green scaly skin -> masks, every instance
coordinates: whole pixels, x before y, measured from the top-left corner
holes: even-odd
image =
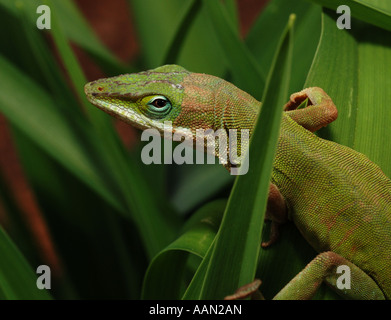
[[[282,289],[275,299],[307,299],[312,297],[323,280],[346,298],[361,299],[391,299],[391,182],[383,173],[379,167],[363,155],[347,147],[317,137],[313,132],[335,120],[337,116],[337,111],[331,99],[321,88],[309,88],[291,96],[284,109],[272,177],[267,214],[267,218],[273,220],[271,240],[262,244],[265,248],[277,239],[277,226],[288,218],[294,222],[304,237],[320,254],[297,276]],[[173,130],[180,133],[189,128],[194,140],[196,129],[238,129],[249,129],[251,135],[262,104],[229,82],[210,75],[192,73],[179,66],[167,65],[149,71],[103,79],[88,83],[84,89],[90,102],[104,111],[141,129],[156,128],[163,134],[163,121],[172,121]],[[351,289],[337,289],[336,281],[339,276],[335,269],[341,265],[348,265],[351,271]],[[296,109],[308,97],[309,105],[305,108]]]

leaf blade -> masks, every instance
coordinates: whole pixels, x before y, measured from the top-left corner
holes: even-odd
[[[1,227],[0,228],[0,250],[2,254],[2,259],[0,259],[0,294],[6,299],[14,300],[25,299],[50,300],[51,298],[50,294],[45,290],[39,290],[36,283],[37,277],[31,269],[27,262],[14,244]]]
[[[201,264],[199,268],[201,272],[197,273],[188,291],[200,295],[197,297],[186,295],[185,298],[220,299],[234,291],[240,286],[253,280],[256,270],[264,213],[266,205],[274,154],[278,137],[282,110],[274,106],[282,105],[287,96],[289,80],[290,58],[291,54],[290,31],[295,19],[291,18],[281,40],[279,48],[267,84],[264,96],[264,104],[250,144],[249,156],[250,168],[248,173],[237,178],[231,193],[225,214],[214,244]],[[246,189],[250,186],[255,191],[249,194]],[[192,287],[202,287],[200,292]],[[269,85],[276,91],[268,91]],[[230,265],[225,264],[228,259]],[[254,144],[259,148],[255,149]]]
[[[354,17],[363,21],[371,24],[378,27],[391,31],[391,1],[373,0],[343,0],[345,1],[337,0],[310,0],[325,7],[336,10],[340,5],[345,5],[349,7],[351,13]]]

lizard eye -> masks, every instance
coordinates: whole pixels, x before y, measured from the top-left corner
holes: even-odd
[[[147,104],[148,108],[148,112],[150,116],[155,118],[159,118],[163,117],[168,114],[172,107],[171,103],[170,102],[166,97],[162,96],[154,96]]]
[[[163,99],[156,99],[151,102],[151,104],[156,108],[163,108],[167,105],[167,101]]]

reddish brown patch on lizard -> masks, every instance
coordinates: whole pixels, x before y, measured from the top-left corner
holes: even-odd
[[[337,224],[338,220],[338,218],[353,206],[355,204],[349,203],[347,205],[340,210],[334,215],[333,216],[323,217],[325,218],[320,221],[327,227],[327,231],[330,232],[331,229]]]
[[[345,233],[344,237],[336,244],[336,247],[340,247],[342,244],[346,243],[347,239],[353,235],[356,229],[357,230],[360,226],[361,225],[357,225],[353,227]]]
[[[174,122],[174,126],[181,126],[194,129],[213,129],[215,116],[214,113],[215,102],[214,98],[216,94],[214,86],[208,85],[216,79],[212,76],[208,77],[207,76],[199,77],[195,74],[189,74],[184,80],[183,86],[185,89],[184,94],[184,98],[182,102],[182,112],[177,117]]]

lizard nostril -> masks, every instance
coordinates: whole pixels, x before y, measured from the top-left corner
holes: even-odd
[[[103,91],[104,88],[102,87],[97,87],[98,92],[99,91]]]

